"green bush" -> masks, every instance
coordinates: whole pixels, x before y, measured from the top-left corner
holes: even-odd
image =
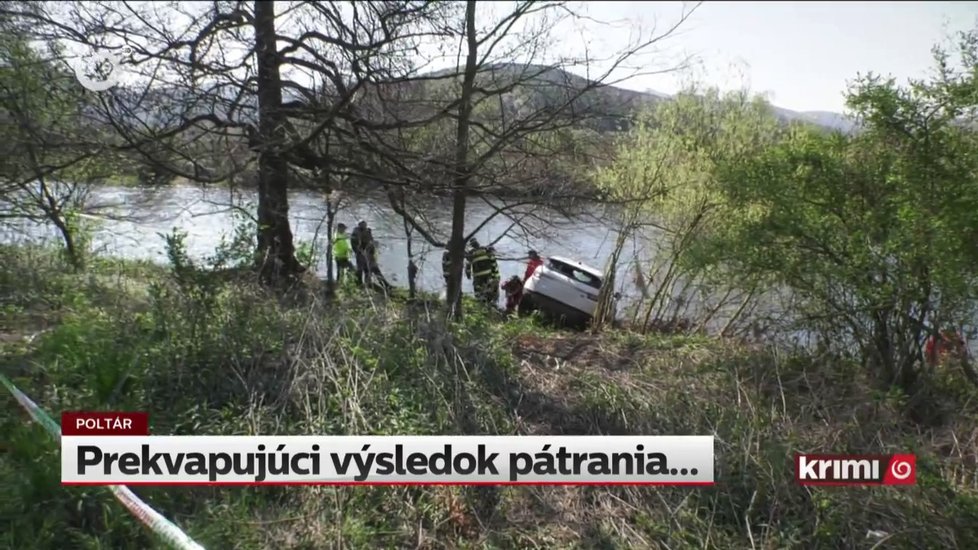
[[[170,265],[166,271],[140,271],[116,262],[96,262],[90,272],[70,275],[55,256],[33,256],[4,248],[8,261],[0,273],[22,308],[46,304],[56,309],[58,324],[40,336],[21,362],[29,368],[14,381],[54,415],[63,410],[150,410],[153,433],[192,434],[305,433],[441,434],[470,428],[480,433],[505,430],[506,412],[494,407],[478,377],[468,377],[462,385],[451,383],[463,369],[492,369],[507,362],[498,346],[483,347],[469,325],[457,327],[459,343],[443,347],[432,344],[428,336],[452,343],[450,329],[357,293],[340,304],[315,302],[291,306],[249,279],[225,278],[198,266],[188,258],[179,235],[168,238]],[[4,414],[3,431],[15,451],[2,457],[2,516],[16,519],[5,536],[12,547],[75,547],[98,544],[115,548],[151,546],[154,542],[104,490],[88,488],[84,494],[60,487],[57,446],[14,411]],[[293,513],[296,503],[282,497],[284,489],[160,490],[141,491],[154,506],[179,523],[195,526],[189,531],[211,548],[258,545],[260,529],[231,528],[262,509],[272,515]],[[380,490],[298,489],[305,506],[317,506],[310,495],[325,491],[343,500],[348,519],[333,527],[361,540],[376,540],[414,525],[415,516],[404,516],[401,492]],[[125,299],[103,300],[122,273],[139,275],[141,281]],[[21,514],[23,510],[41,504],[55,512],[46,516]],[[34,285],[13,284],[19,273],[33,272]],[[389,514],[360,516],[360,511],[380,508],[389,509]],[[418,503],[433,498],[434,492],[418,491]]]
[[[883,384],[897,384],[912,392],[921,374],[921,347],[925,338],[939,330],[973,325],[978,311],[978,249],[974,245],[978,230],[978,144],[974,121],[978,33],[962,35],[962,70],[957,71],[944,53],[937,51],[937,76],[902,87],[871,74],[858,80],[848,94],[849,110],[862,124],[855,135],[830,134],[818,129],[797,126],[785,139],[754,156],[725,162],[718,172],[730,219],[723,232],[697,243],[704,263],[722,266],[747,279],[771,281],[792,289],[798,306],[790,313],[801,319],[803,329],[822,335],[824,345],[842,352],[856,350]]]

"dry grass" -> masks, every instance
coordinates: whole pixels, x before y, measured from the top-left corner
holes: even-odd
[[[978,411],[975,392],[949,373],[935,374],[918,400],[928,405],[928,423],[910,421],[906,397],[878,390],[855,366],[831,357],[813,357],[707,339],[615,333],[598,336],[547,331],[521,321],[506,326],[487,316],[473,315],[459,326],[448,326],[422,305],[403,307],[370,295],[348,294],[340,304],[319,300],[314,290],[300,300],[283,300],[245,281],[225,281],[211,298],[165,274],[127,271],[126,299],[109,291],[121,275],[115,272],[64,279],[39,272],[36,296],[24,297],[14,283],[22,277],[8,264],[7,278],[24,319],[40,304],[54,329],[23,350],[38,371],[20,379],[45,405],[55,408],[97,408],[99,392],[88,392],[87,365],[140,358],[146,364],[118,406],[152,411],[155,433],[438,434],[715,434],[717,486],[706,489],[574,487],[281,488],[157,489],[144,491],[147,499],[209,547],[216,548],[900,548],[978,548]],[[38,538],[30,518],[21,515],[5,541],[15,545],[145,547],[152,543],[110,500],[102,501],[108,519],[80,519],[76,508],[91,507],[91,499],[57,486],[23,486],[25,475],[48,464],[26,448],[17,461],[0,458],[0,477],[6,485],[4,510],[24,510],[41,504],[59,512],[48,537]],[[793,452],[908,452],[919,455],[917,487],[806,489],[793,483]],[[9,441],[22,442],[19,420],[2,424]]]
[[[918,547],[967,548],[977,536],[963,518],[976,518],[978,490],[975,462],[978,457],[975,394],[945,373],[929,381],[929,393],[952,386],[962,389],[956,394],[945,394],[939,423],[925,427],[907,420],[906,408],[896,396],[878,395],[871,382],[850,365],[822,358],[798,357],[731,343],[664,338],[640,339],[567,337],[543,339],[532,336],[515,341],[514,352],[521,360],[520,377],[525,396],[549,396],[526,399],[517,411],[527,433],[690,434],[714,433],[717,438],[717,487],[700,491],[641,489],[562,488],[528,491],[512,523],[541,524],[556,516],[569,525],[601,525],[620,545],[644,547],[727,547],[778,548],[787,546],[868,548],[880,542],[867,532],[886,532],[884,547]],[[915,488],[806,489],[792,483],[793,452],[909,452],[922,456],[921,483]],[[943,515],[948,506],[964,508],[962,519]],[[547,513],[534,513],[540,500],[549,502]],[[569,534],[564,543],[575,544]]]

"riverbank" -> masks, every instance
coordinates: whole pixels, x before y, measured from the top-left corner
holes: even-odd
[[[198,261],[205,261],[219,249],[240,246],[249,251],[254,247],[254,222],[247,216],[254,215],[257,193],[240,190],[232,194],[226,190],[191,186],[174,186],[164,189],[139,189],[103,186],[92,190],[87,200],[92,216],[85,218],[84,236],[91,239],[92,250],[121,259],[166,262],[167,235],[182,234],[189,255]],[[614,242],[612,224],[600,223],[593,212],[589,217],[571,219],[563,212],[537,207],[524,207],[513,212],[513,218],[522,220],[528,229],[524,232],[513,229],[513,219],[496,213],[495,208],[480,201],[472,201],[466,211],[467,228],[481,227],[475,236],[481,243],[494,243],[503,277],[524,274],[527,250],[534,249],[544,255],[573,257],[598,269],[605,268]],[[378,260],[382,271],[392,284],[405,289],[409,254],[419,268],[417,283],[419,289],[440,294],[444,287],[441,264],[443,250],[429,243],[415,231],[410,251],[402,218],[391,210],[387,199],[351,194],[342,200],[335,221],[352,226],[362,219],[368,222],[380,247]],[[295,242],[318,277],[327,276],[326,249],[328,245],[324,196],[318,193],[294,191],[290,193],[290,218]],[[56,243],[61,236],[49,226],[24,222],[0,227],[0,244]],[[416,212],[430,232],[442,242],[451,234],[451,202],[430,200]],[[627,297],[635,294],[629,265],[622,264],[619,271],[620,291]],[[644,258],[652,254],[652,241],[639,239],[639,255]],[[472,284],[467,279],[463,284],[470,293]],[[525,210],[532,210],[532,216],[527,217]]]
[[[590,337],[544,328],[526,320],[503,322],[473,310],[463,323],[447,326],[425,311],[350,290],[328,304],[309,291],[288,298],[270,294],[247,278],[218,280],[208,274],[142,262],[95,258],[84,273],[71,273],[55,252],[44,248],[2,246],[0,253],[2,371],[47,410],[107,409],[149,411],[153,434],[291,434],[716,434],[717,486],[708,489],[576,487],[427,487],[145,488],[136,493],[208,548],[412,547],[429,548],[820,548],[869,548],[881,541],[890,548],[978,548],[978,410],[973,389],[957,382],[956,373],[938,373],[930,383],[927,423],[910,422],[904,395],[877,391],[856,366],[834,358],[791,355],[778,350],[696,337],[613,333]],[[103,489],[60,486],[58,447],[5,396],[8,405],[0,409],[0,514],[10,526],[0,536],[4,547],[60,548],[71,547],[148,548],[157,544]],[[792,454],[800,452],[916,452],[918,484],[912,487],[804,489],[794,484]]]

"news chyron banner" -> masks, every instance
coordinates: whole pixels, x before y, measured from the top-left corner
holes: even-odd
[[[62,481],[63,485],[427,485],[442,484],[465,485],[679,485],[705,486],[714,484],[714,436],[233,436],[182,436],[150,435],[146,413],[109,413],[67,412],[62,415]]]

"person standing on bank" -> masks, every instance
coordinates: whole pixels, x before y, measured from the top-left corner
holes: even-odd
[[[543,261],[535,250],[529,250],[528,255],[529,259],[523,280],[524,285],[539,267],[543,265]]]
[[[471,239],[469,243],[470,251],[466,268],[466,277],[472,279],[474,292],[477,298],[492,307],[498,307],[500,278],[497,261],[491,247],[481,247],[477,240]]]
[[[376,281],[382,288],[386,292],[391,292],[392,286],[383,275],[379,268],[377,256],[377,243],[371,238],[364,253],[367,264],[366,282],[369,286],[373,277]]]
[[[369,251],[374,247],[372,233],[365,220],[360,220],[356,228],[352,231],[351,238],[351,243],[356,262],[357,278],[358,285],[370,284],[370,279],[371,271]]]
[[[962,336],[952,328],[947,328],[931,336],[926,342],[924,356],[926,361],[929,366],[933,367],[949,360],[967,361],[967,347]]]
[[[353,271],[354,267],[350,259],[352,248],[349,235],[346,232],[347,226],[340,222],[337,226],[337,232],[334,238],[333,247],[333,255],[336,265],[336,280],[338,285],[343,283],[347,272]]]

